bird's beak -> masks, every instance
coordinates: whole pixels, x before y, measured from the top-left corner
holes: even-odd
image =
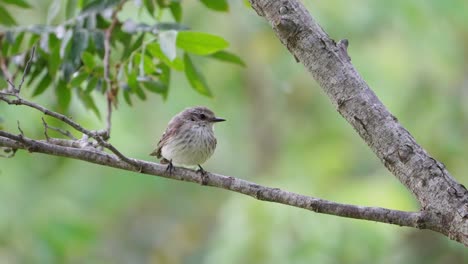
[[[216,117],[212,119],[211,118],[211,122],[214,122],[212,123],[227,121],[225,119],[217,117]]]

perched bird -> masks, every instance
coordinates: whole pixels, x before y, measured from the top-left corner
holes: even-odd
[[[173,165],[191,166],[198,165],[199,171],[204,176],[206,172],[201,166],[214,152],[217,142],[214,133],[213,127],[214,123],[225,121],[225,119],[219,118],[208,108],[201,106],[195,106],[197,107],[187,108],[172,118],[167,127],[155,150],[150,155],[155,156],[160,159],[162,164],[168,164],[167,170],[172,174]]]

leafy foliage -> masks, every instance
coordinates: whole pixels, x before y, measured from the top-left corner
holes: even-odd
[[[229,10],[229,6],[228,5],[227,0],[201,0],[202,3],[207,7],[213,10],[220,11],[227,11]]]
[[[145,101],[148,92],[159,94],[165,100],[170,90],[171,71],[185,72],[186,78],[195,91],[206,96],[213,96],[202,73],[188,54],[210,58],[239,65],[245,66],[241,59],[232,53],[225,51],[229,44],[223,37],[201,32],[187,31],[188,27],[181,24],[183,12],[181,2],[174,0],[152,0],[136,1],[114,0],[70,0],[66,1],[54,0],[49,7],[45,25],[27,25],[17,26],[17,22],[9,15],[8,8],[13,5],[22,8],[33,8],[27,1],[0,0],[0,23],[8,27],[0,29],[0,55],[7,62],[14,65],[20,73],[24,68],[33,46],[37,46],[37,52],[32,64],[30,72],[26,77],[26,84],[32,91],[32,96],[39,96],[49,89],[54,88],[58,103],[62,111],[66,111],[73,97],[78,98],[84,106],[100,117],[99,111],[94,99],[93,93],[104,94],[110,91],[117,96],[123,96],[126,103],[131,105],[135,97]],[[123,21],[119,19],[118,12],[132,4],[151,15],[155,20],[154,24],[136,22],[130,19]],[[227,1],[201,1],[207,8],[218,11],[228,11]],[[110,61],[105,61],[106,33],[110,46]],[[173,21],[160,21],[162,12],[171,13]],[[108,72],[110,82],[106,82],[106,68]]]

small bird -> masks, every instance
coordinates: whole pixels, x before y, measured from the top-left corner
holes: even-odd
[[[167,170],[172,174],[173,165],[192,166],[197,165],[203,177],[207,172],[200,166],[213,154],[216,147],[217,141],[215,137],[213,127],[214,123],[225,121],[225,119],[216,117],[213,111],[203,106],[195,106],[197,107],[187,108],[178,114],[171,119],[155,150],[150,155],[158,158],[162,164],[168,164]]]

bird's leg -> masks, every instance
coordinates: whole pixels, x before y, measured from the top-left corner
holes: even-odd
[[[166,168],[166,172],[167,170],[171,176],[174,168],[172,161],[172,159],[168,161],[168,164]]]
[[[201,177],[201,185],[207,185],[208,175],[207,176],[207,171],[202,168],[200,164],[198,164],[199,170],[198,168],[197,173],[200,173]]]

